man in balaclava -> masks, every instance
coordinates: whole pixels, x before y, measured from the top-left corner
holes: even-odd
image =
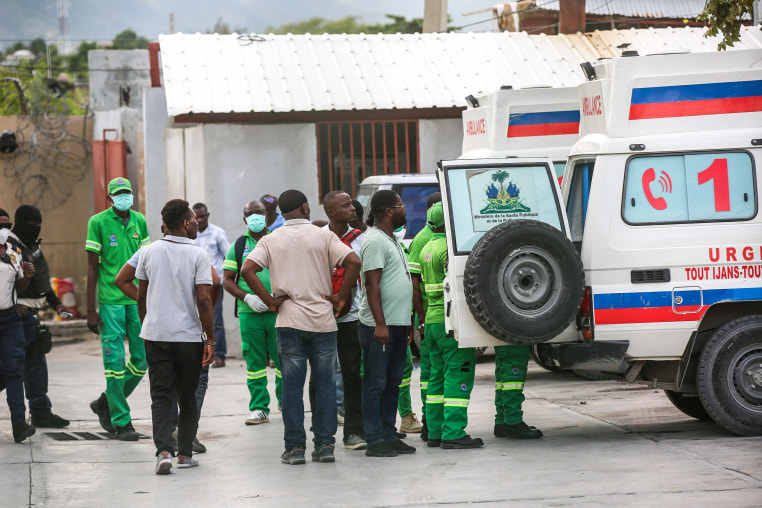
[[[115,278],[119,271],[138,249],[150,243],[145,216],[131,209],[133,202],[133,195],[130,181],[120,177],[110,181],[108,185],[108,198],[113,206],[91,217],[88,223],[87,239],[85,247],[88,257],[87,298],[87,325],[92,332],[100,335],[106,381],[106,391],[97,399],[90,404],[91,410],[98,416],[101,426],[108,432],[116,433],[117,439],[125,441],[137,441],[140,436],[133,428],[127,399],[145,374],[147,367],[144,343],[139,336],[141,328],[136,302],[125,295],[115,284]],[[126,362],[124,341],[125,335],[128,339],[130,358]],[[98,305],[96,310],[96,284]]]
[[[70,314],[70,310],[63,304],[51,287],[48,264],[41,250],[39,235],[41,230],[42,218],[40,210],[33,205],[22,205],[16,211],[9,241],[21,250],[24,260],[34,263],[35,274],[30,280],[28,285],[18,293],[17,310],[23,322],[25,343],[24,380],[26,396],[28,400],[33,427],[63,428],[69,425],[69,421],[51,412],[52,405],[48,395],[48,370],[45,356],[51,344],[49,335],[45,335],[45,329],[40,329],[39,311],[47,304],[54,308],[59,315],[65,312]]]

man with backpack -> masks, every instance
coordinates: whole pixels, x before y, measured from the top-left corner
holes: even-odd
[[[362,295],[359,287],[354,290],[349,313],[336,319],[338,328],[337,335],[337,349],[344,389],[344,403],[345,413],[343,442],[346,449],[364,450],[366,446],[363,427],[362,408],[361,350],[358,333],[358,316]],[[351,248],[359,257],[364,234],[348,224],[356,217],[355,207],[349,194],[339,191],[331,191],[323,199],[323,206],[330,223],[323,228],[333,232],[343,243]],[[345,269],[338,265],[332,272],[332,288],[334,294],[338,293],[344,281]]]
[[[228,249],[223,265],[223,285],[226,291],[236,299],[236,311],[239,321],[242,345],[242,353],[247,365],[247,383],[250,394],[249,410],[251,414],[245,421],[245,425],[255,425],[269,422],[269,410],[270,397],[267,387],[267,376],[266,372],[268,351],[276,366],[276,393],[279,408],[281,404],[282,383],[275,328],[276,313],[272,311],[255,295],[240,275],[240,270],[246,257],[269,231],[266,225],[266,208],[261,201],[256,200],[245,204],[242,217],[247,225],[247,232],[238,238]],[[268,292],[271,291],[269,270],[265,268],[257,274]]]

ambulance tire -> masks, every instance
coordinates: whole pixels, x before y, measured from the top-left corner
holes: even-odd
[[[698,396],[696,395],[686,395],[682,393],[671,390],[664,390],[666,396],[675,407],[677,409],[686,415],[701,421],[711,421],[711,418],[702,404]]]
[[[537,221],[520,219],[509,221],[491,229],[476,243],[467,260],[464,273],[464,293],[469,309],[477,322],[489,333],[500,340],[512,344],[530,345],[540,343],[557,336],[575,319],[582,301],[584,289],[584,275],[581,260],[576,249],[563,233],[550,225]]]
[[[530,349],[530,358],[539,366],[548,371],[553,372],[562,372],[565,370],[555,365],[551,362],[549,358],[545,358],[539,351],[537,345],[533,345]]]
[[[697,383],[700,401],[709,415],[718,425],[735,434],[746,436],[762,436],[762,315],[752,315],[736,319],[726,324],[717,330],[705,345],[700,355],[697,376]]]

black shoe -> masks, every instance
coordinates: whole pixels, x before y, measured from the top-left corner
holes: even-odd
[[[40,417],[32,416],[31,421],[33,426],[43,428],[64,428],[70,425],[70,421],[52,413],[50,413],[44,416]]]
[[[112,433],[116,433],[117,429],[111,421],[108,403],[105,393],[102,393],[98,399],[90,403],[91,410],[98,416],[101,427],[107,432]]]
[[[407,434],[402,432],[396,432],[398,439],[403,439],[407,437]]]
[[[391,442],[387,443],[390,447],[399,454],[412,454],[416,452],[416,448],[409,445],[398,439],[398,440]]]
[[[365,452],[366,456],[373,457],[394,457],[398,455],[397,451],[391,447],[389,443],[384,442],[373,445],[368,445]]]
[[[129,423],[122,427],[116,427],[116,436],[118,440],[125,441],[137,441],[140,439],[140,435],[135,431],[131,423]]]
[[[20,422],[13,425],[13,435],[14,441],[19,443],[23,441],[27,438],[35,434],[36,430],[35,427],[30,425],[25,422]]]
[[[540,430],[533,426],[529,426],[523,421],[519,423],[511,425],[509,424],[495,424],[495,436],[516,439],[539,439],[544,435]]]
[[[478,448],[484,445],[482,438],[471,438],[468,434],[463,437],[458,439],[452,440],[442,440],[440,446],[443,449],[463,449]]]
[[[421,422],[422,424],[422,428],[420,436],[423,441],[428,441],[428,429],[426,419],[424,415]]]
[[[441,443],[441,439],[428,439],[427,442],[427,447],[432,447],[439,448]]]

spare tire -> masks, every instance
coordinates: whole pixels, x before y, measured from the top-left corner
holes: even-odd
[[[574,319],[580,307],[584,291],[584,275],[581,260],[573,244],[556,228],[538,221],[521,219],[508,221],[490,230],[476,243],[467,260],[464,273],[464,291],[467,303],[474,318],[488,333],[507,343],[529,345],[543,342],[560,334]]]

